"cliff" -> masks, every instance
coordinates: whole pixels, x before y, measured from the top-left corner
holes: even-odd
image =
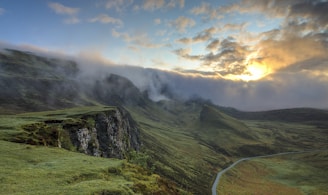
[[[69,119],[61,120],[46,120],[42,122],[26,125],[22,127],[24,131],[19,135],[13,141],[26,143],[36,145],[54,146],[63,148],[74,151],[78,151],[89,155],[110,158],[125,158],[130,150],[138,151],[140,147],[139,131],[136,124],[131,117],[128,112],[121,108],[116,107],[105,111],[86,113],[73,116]]]

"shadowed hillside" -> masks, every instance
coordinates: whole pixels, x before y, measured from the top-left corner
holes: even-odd
[[[327,121],[328,117],[328,111],[326,110],[315,109],[309,108],[303,108],[285,109],[268,111],[252,112],[245,112],[237,110],[238,109],[223,107],[219,107],[222,111],[229,115],[239,119],[248,120],[271,120],[276,121],[295,122],[316,121],[323,121],[321,122]]]
[[[144,95],[140,93],[138,89],[128,80],[120,76],[108,73],[106,77],[92,78],[84,78],[80,73],[80,67],[73,61],[42,57],[26,52],[14,50],[6,50],[0,54],[0,86],[1,90],[0,97],[0,109],[2,113],[14,113],[26,111],[38,111],[71,107],[80,106],[96,105],[100,103],[110,105],[141,104],[145,104]]]

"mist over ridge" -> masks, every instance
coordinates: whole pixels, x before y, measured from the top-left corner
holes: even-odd
[[[141,93],[146,93],[154,101],[174,99],[186,100],[190,99],[199,98],[209,100],[215,104],[222,106],[234,107],[241,110],[250,111],[266,110],[299,107],[327,108],[328,96],[328,79],[308,73],[305,68],[301,71],[296,71],[292,69],[285,69],[260,80],[247,82],[243,81],[235,81],[198,74],[186,73],[139,67],[131,65],[120,65],[85,55],[71,56],[49,51],[40,51],[36,49],[10,45],[2,44],[0,48],[2,48],[1,53],[6,52],[5,48],[10,48],[28,52],[35,55],[50,59],[58,59],[76,61],[79,70],[77,74],[71,77],[72,79],[83,80],[83,82],[89,82],[105,78],[110,74],[116,74],[128,78],[139,89]],[[295,64],[295,70],[305,66],[307,64]]]

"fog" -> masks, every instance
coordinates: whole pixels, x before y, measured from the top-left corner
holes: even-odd
[[[155,69],[144,68],[130,65],[120,65],[104,60],[100,60],[96,58],[85,57],[80,55],[74,56],[68,56],[58,52],[51,52],[24,46],[25,47],[14,46],[7,44],[2,44],[0,48],[10,48],[24,51],[28,51],[47,58],[59,58],[72,60],[76,61],[80,69],[79,74],[73,79],[80,79],[83,83],[90,82],[104,78],[110,74],[116,74],[128,78],[142,92],[146,92],[153,101],[168,100],[173,99],[186,100],[197,97],[212,101],[215,104],[222,106],[227,106],[249,111],[301,107],[328,108],[328,79],[320,74],[316,74],[312,71],[308,71],[303,64],[296,64],[289,67],[296,67],[278,71],[260,80],[254,81],[235,81],[190,73],[182,73],[171,71],[166,71]],[[320,68],[325,67],[321,61],[307,61]]]

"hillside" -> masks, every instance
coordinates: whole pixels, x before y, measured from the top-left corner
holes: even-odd
[[[326,122],[328,118],[328,110],[324,110],[309,108],[301,108],[285,109],[266,111],[250,112],[242,111],[236,110],[238,109],[223,107],[219,107],[220,110],[225,113],[233,117],[244,120],[269,120],[273,121],[292,122],[303,122],[308,121],[306,122],[317,121]]]
[[[13,50],[6,50],[0,53],[0,86],[1,90],[0,97],[0,109],[1,113],[17,113],[27,111],[35,111],[52,110],[71,107],[96,105],[100,103],[108,105],[137,104],[143,104],[144,96],[130,81],[122,77],[110,73],[103,77],[91,78],[82,74],[81,69],[74,61],[47,57],[42,57],[28,52]]]
[[[3,169],[0,173],[2,182],[0,186],[7,194],[22,193],[28,188],[20,188],[24,183],[23,179],[12,180],[18,176],[28,178],[35,170],[38,176],[26,186],[36,193],[57,193],[59,189],[49,188],[48,192],[36,185],[47,175],[59,170],[59,175],[49,177],[49,182],[57,183],[68,192],[79,194],[78,185],[87,194],[135,193],[182,194],[203,194],[210,193],[210,189],[217,171],[227,166],[237,159],[243,157],[270,154],[278,152],[328,148],[328,125],[325,120],[327,112],[323,110],[307,109],[293,109],[251,113],[217,106],[205,101],[197,100],[184,101],[173,99],[155,102],[148,98],[146,91],[142,92],[128,79],[108,72],[96,78],[85,76],[78,64],[72,61],[40,56],[27,52],[12,50],[0,52],[0,134],[2,153],[6,154],[1,163],[8,171]],[[81,167],[77,174],[75,169],[69,170],[70,166]],[[95,166],[85,168],[85,164],[77,162],[86,162]],[[96,158],[91,156],[106,157],[110,158]],[[17,155],[11,152],[17,150]],[[38,161],[33,161],[34,156]]]

